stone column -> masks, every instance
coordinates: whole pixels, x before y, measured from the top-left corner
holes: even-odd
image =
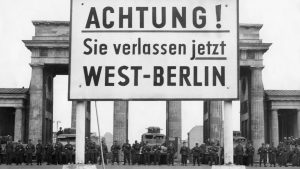
[[[126,142],[126,141],[128,138],[128,101],[114,101],[114,108],[113,133],[113,140],[115,140],[121,145]]]
[[[210,140],[213,141],[217,141],[221,142],[222,124],[222,101],[210,101],[210,110],[209,114],[210,122]]]
[[[251,121],[251,139],[256,150],[258,149],[261,144],[265,142],[265,135],[264,114],[264,105],[263,107],[264,101],[264,91],[262,79],[262,71],[263,67],[252,67],[251,70],[251,88],[250,92],[251,98],[251,106],[250,104],[251,110],[251,115],[250,113]],[[258,161],[258,156],[256,153],[254,159]]]
[[[181,101],[169,101],[165,102],[167,103],[166,107],[167,111],[167,117],[166,132],[167,138],[174,138],[176,137],[181,138],[182,131],[182,127],[181,112]]]
[[[23,141],[24,133],[24,129],[23,120],[24,116],[23,111],[21,107],[16,107],[15,114],[15,119],[14,134],[14,141],[17,142],[19,140]]]
[[[30,91],[30,102],[29,123],[29,135],[28,139],[32,140],[33,144],[37,143],[39,139],[42,139],[43,125],[43,121],[44,105],[43,107],[44,100],[43,85],[44,87],[43,80],[43,65],[37,64],[31,64],[32,69],[32,73],[29,93]]]
[[[177,160],[180,160],[181,157],[179,151],[181,147],[181,143],[182,127],[181,108],[181,101],[166,101],[166,110],[167,116],[166,114],[167,119],[166,126],[166,136],[168,140],[175,140],[175,138],[178,138],[177,152],[176,153]]]
[[[297,125],[298,133],[297,131],[298,135],[297,137],[300,138],[300,109],[297,109]]]
[[[278,114],[278,110],[274,109],[273,109],[271,113],[271,142],[273,142],[275,147],[276,146],[277,146],[279,142],[279,129]]]

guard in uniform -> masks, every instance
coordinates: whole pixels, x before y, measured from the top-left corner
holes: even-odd
[[[29,139],[28,143],[25,149],[26,157],[27,155],[26,163],[27,161],[26,165],[28,165],[30,163],[32,166],[32,156],[35,151],[35,146],[31,143],[31,139]]]
[[[21,140],[19,140],[15,148],[16,161],[16,165],[20,165],[18,164],[22,165],[24,153],[24,148],[22,144]]]
[[[243,147],[240,143],[240,141],[236,147],[235,146],[234,153],[236,157],[236,161],[237,159],[236,164],[239,165],[243,165],[243,157],[244,151]]]
[[[62,163],[62,157],[63,145],[58,141],[57,140],[54,146],[55,158],[55,163],[56,165],[59,164],[61,165]]]
[[[112,157],[112,165],[114,165],[114,161],[115,163],[116,161],[119,166],[119,152],[121,148],[120,147],[117,143],[117,141],[114,141],[114,143],[111,147]]]
[[[64,147],[65,152],[66,156],[66,163],[68,164],[72,164],[73,162],[72,161],[73,147],[70,143],[70,141],[68,140],[66,145]]]
[[[276,146],[275,148],[273,143],[271,143],[270,147],[268,149],[268,154],[270,166],[272,167],[272,164],[275,168],[276,166],[276,159],[277,151]]]
[[[282,165],[286,167],[287,167],[288,158],[289,156],[289,151],[288,146],[285,142],[282,148],[282,153],[281,151],[282,155]]]
[[[5,147],[6,153],[6,163],[7,165],[11,165],[12,161],[13,151],[13,146],[12,141],[8,140],[10,141],[7,141],[7,143]]]
[[[200,147],[200,161],[203,163],[205,157],[206,149],[206,145],[205,144],[201,144]]]
[[[50,165],[52,162],[52,156],[54,151],[53,146],[51,142],[48,142],[45,147],[46,158],[47,164],[48,165]]]
[[[139,163],[139,157],[140,149],[140,145],[137,141],[136,139],[135,142],[132,146],[132,152],[131,150],[132,154],[132,163],[133,165],[137,163]]]
[[[195,145],[195,147],[193,147],[191,151],[193,156],[193,165],[194,167],[197,161],[198,166],[200,166],[200,156],[201,150],[197,142]]]
[[[261,168],[261,163],[263,162],[265,167],[266,167],[267,157],[267,148],[266,148],[264,143],[262,143],[262,145],[258,150],[258,154],[260,155],[259,164]]]
[[[246,152],[248,164],[249,166],[253,166],[253,158],[255,151],[255,150],[251,143],[246,147]]]
[[[103,152],[104,164],[107,165],[107,159],[108,149],[106,143],[105,145],[105,141],[106,140],[102,139],[102,148]],[[98,148],[98,153],[100,156],[99,164],[101,165],[102,163],[101,151],[101,147],[99,145]]]
[[[158,165],[156,164],[160,165],[161,150],[161,147],[159,145],[155,145],[153,148],[154,156],[154,165]]]
[[[186,142],[183,142],[183,145],[180,150],[180,153],[182,157],[181,158],[181,164],[186,166],[187,164],[187,159],[189,155],[190,151],[190,149],[186,146]]]
[[[90,155],[90,161],[92,164],[96,164],[97,157],[96,152],[97,154],[96,146],[95,142],[91,142],[90,145],[89,153]]]
[[[215,143],[211,143],[212,145],[212,146],[208,148],[208,151],[210,159],[209,162],[210,160],[209,164],[210,166],[214,163],[216,166],[218,163],[218,156],[217,152],[218,154],[218,148],[213,144]]]
[[[296,143],[294,149],[293,147],[292,156],[292,165],[295,166],[299,166],[299,156],[300,152],[298,148],[296,147],[298,147]]]
[[[172,142],[170,142],[167,148],[167,156],[168,160],[166,161],[168,161],[168,165],[171,165],[171,163],[173,167],[174,165],[174,156],[176,152],[175,146],[174,146]]]
[[[37,165],[42,165],[42,160],[43,146],[40,139],[39,141],[38,139],[38,144],[36,146],[36,155]]]
[[[127,164],[126,163],[127,161],[130,166],[130,159],[131,145],[129,144],[129,140],[126,140],[126,144],[125,142],[122,146],[122,150],[124,154],[124,161],[123,165]]]

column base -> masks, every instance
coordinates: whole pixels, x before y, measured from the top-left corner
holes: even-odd
[[[97,169],[96,165],[92,165],[82,164],[73,164],[71,165],[63,165],[62,169]]]
[[[247,168],[243,165],[235,165],[231,164],[233,165],[214,165],[213,164],[212,169],[245,169]]]

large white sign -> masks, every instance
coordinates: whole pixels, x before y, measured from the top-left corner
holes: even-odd
[[[74,100],[80,99],[97,100],[132,99],[144,100],[157,99],[238,99],[238,4],[237,0],[113,0],[72,0],[71,19],[70,62],[69,99]]]

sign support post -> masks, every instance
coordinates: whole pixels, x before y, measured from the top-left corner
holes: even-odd
[[[83,101],[77,101],[76,108],[76,152],[75,156],[76,158],[75,163],[78,164],[84,164],[85,158],[85,102]]]
[[[232,116],[233,118],[232,109],[232,102],[231,100],[229,101],[224,101],[224,163],[227,164],[233,164],[233,125]]]

